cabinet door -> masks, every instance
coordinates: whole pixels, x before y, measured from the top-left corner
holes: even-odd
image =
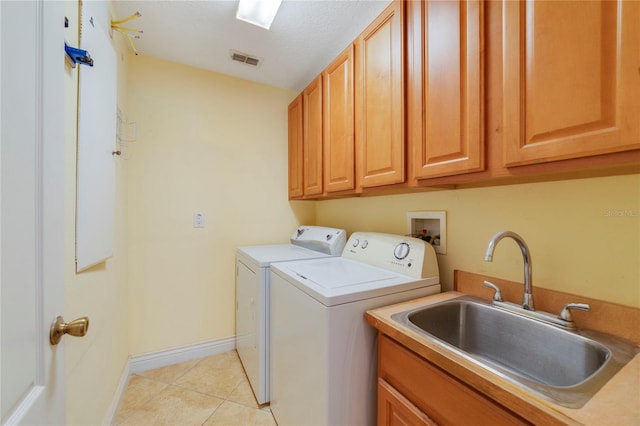
[[[355,182],[354,109],[354,48],[351,44],[323,73],[323,81],[324,171],[324,186],[326,192],[350,190],[355,188]]]
[[[404,1],[394,1],[356,40],[356,133],[358,186],[369,187],[405,182],[405,122],[404,99],[404,17]]]
[[[422,412],[383,379],[378,379],[378,415],[377,422],[378,426],[435,426],[436,424],[427,415]]]
[[[511,1],[507,0],[503,2],[504,95],[504,153],[506,166],[536,163],[595,155],[640,148],[640,80],[639,76],[640,50],[640,1]]]
[[[289,199],[299,198],[303,196],[303,116],[302,95],[300,95],[288,106],[288,189]]]
[[[408,139],[411,178],[425,178],[450,175],[483,170],[484,158],[482,79],[483,23],[483,4],[476,0],[462,1],[408,1],[407,19],[408,33]]]
[[[529,423],[483,395],[393,340],[384,335],[379,335],[379,366],[378,370],[379,378],[383,379],[420,410],[425,413],[438,424],[463,425],[487,425],[494,426],[503,425],[507,426],[528,425]],[[464,406],[464,410],[459,409]]]
[[[307,196],[321,194],[323,190],[322,179],[322,81],[322,77],[318,76],[303,92],[303,142],[304,164],[303,168],[304,186],[304,195]]]

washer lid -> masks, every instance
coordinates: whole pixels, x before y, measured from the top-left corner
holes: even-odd
[[[326,262],[327,259],[320,259],[313,262],[298,262],[284,267],[300,277],[310,281],[324,288],[329,289],[345,287],[367,283],[373,283],[399,277],[398,274],[393,273],[380,268],[374,267],[357,262],[349,261],[343,259]]]
[[[429,286],[439,286],[439,281],[437,277],[418,279],[342,257],[328,257],[319,259],[300,260],[291,262],[273,263],[271,267],[271,285],[274,286],[274,274],[278,276],[327,307],[383,296]]]

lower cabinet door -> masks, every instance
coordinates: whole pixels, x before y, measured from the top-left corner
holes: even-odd
[[[378,426],[408,426],[437,425],[430,418],[416,407],[383,379],[378,379],[378,418],[377,422]]]
[[[419,410],[441,425],[505,426],[530,425],[528,421],[518,416],[496,402],[477,391],[389,337],[382,334],[379,338],[379,378],[383,380]],[[424,424],[422,423],[406,423],[410,424]]]

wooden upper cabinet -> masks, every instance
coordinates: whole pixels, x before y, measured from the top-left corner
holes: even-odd
[[[407,39],[408,47],[407,58],[408,76],[407,99],[408,105],[407,112],[410,180],[450,175],[483,170],[484,165],[483,104],[483,3],[476,0],[462,1],[411,1],[407,3]]]
[[[336,60],[323,71],[323,121],[324,131],[323,135],[324,153],[324,188],[327,193],[355,189],[355,150],[354,139],[355,133],[354,120],[354,48],[351,44]]]
[[[291,103],[288,107],[288,193],[289,199],[299,198],[303,196],[303,125],[302,96],[300,93]]]
[[[504,156],[506,165],[511,166],[603,154],[640,148],[640,1],[510,1],[503,1],[504,97]]]
[[[405,136],[404,83],[404,1],[393,1],[356,40],[356,170],[358,187],[369,187],[405,182]]]
[[[322,77],[318,76],[303,92],[302,96],[303,100],[303,158],[304,156],[303,169],[304,197],[322,194],[323,190],[323,178],[322,125]]]

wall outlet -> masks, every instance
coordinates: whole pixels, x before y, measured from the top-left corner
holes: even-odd
[[[446,238],[447,234],[446,217],[446,212],[442,211],[430,211],[426,212],[407,212],[407,218],[408,234],[413,237],[419,238],[424,240],[433,246],[436,253],[442,254],[446,254]]]
[[[196,228],[204,228],[204,213],[202,212],[194,212],[193,219],[193,227]]]

